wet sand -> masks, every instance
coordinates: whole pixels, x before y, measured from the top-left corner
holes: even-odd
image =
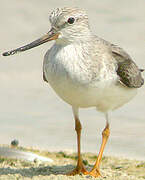
[[[0,144],[10,144],[11,140],[18,139],[21,146],[31,146],[36,147],[50,151],[57,150],[71,150],[75,151],[76,147],[76,137],[74,129],[74,122],[70,106],[64,103],[42,79],[42,61],[45,53],[52,44],[51,42],[34,49],[11,57],[1,57],[0,66],[0,119],[1,124],[0,129]],[[145,67],[145,57],[144,44],[145,30],[144,32],[145,23],[144,19],[145,15],[145,1],[127,0],[117,1],[113,0],[107,1],[100,1],[96,2],[95,0],[89,1],[69,1],[43,0],[43,2],[38,0],[28,0],[22,1],[14,0],[12,1],[6,0],[1,2],[0,10],[1,14],[0,18],[1,24],[0,32],[1,36],[1,41],[0,46],[1,52],[15,48],[30,42],[36,39],[48,31],[50,27],[48,16],[49,12],[55,7],[72,6],[78,6],[84,8],[88,13],[92,30],[95,34],[124,48],[133,58],[140,68]],[[111,136],[105,151],[105,155],[113,155],[145,160],[145,86],[139,90],[138,95],[128,104],[111,114]],[[104,116],[93,109],[80,110],[80,117],[83,126],[82,143],[82,148],[83,152],[98,152],[101,141],[101,132],[105,124]]]

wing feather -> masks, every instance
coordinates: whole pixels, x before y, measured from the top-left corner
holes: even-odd
[[[144,84],[144,80],[141,75],[141,71],[131,58],[123,49],[119,47],[112,44],[111,45],[112,53],[117,62],[117,67],[118,65],[117,72],[117,73],[120,78],[121,83],[125,84],[127,87],[134,88],[139,88]]]

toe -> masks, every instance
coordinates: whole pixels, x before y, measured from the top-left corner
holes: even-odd
[[[101,174],[99,170],[98,169],[94,169],[90,171],[89,174],[90,175],[94,177],[98,177],[102,175]]]
[[[77,174],[81,174],[81,173],[85,175],[88,175],[89,173],[85,168],[83,165],[82,166],[78,166],[73,170],[72,171],[67,173],[66,175],[71,176],[73,176]]]

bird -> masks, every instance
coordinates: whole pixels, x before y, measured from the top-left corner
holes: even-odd
[[[108,140],[110,133],[110,122],[109,113],[119,108],[130,101],[137,93],[137,90],[145,83],[141,73],[145,69],[139,69],[128,53],[120,47],[105,40],[97,36],[91,31],[87,14],[84,9],[77,7],[62,7],[60,8],[55,8],[50,14],[49,19],[51,26],[50,30],[40,38],[22,47],[3,53],[3,56],[8,56],[33,48],[49,41],[54,40],[54,44],[49,48],[44,57],[43,68],[43,80],[49,84],[59,97],[71,106],[75,122],[75,129],[77,137],[77,165],[72,171],[67,173],[67,175],[71,175],[82,174],[97,177],[101,176],[100,165],[104,149]],[[82,126],[79,117],[79,108],[88,108],[90,107],[95,107],[97,111],[101,112],[105,115],[106,123],[105,127],[102,132],[102,140],[99,152],[95,163],[90,171],[84,166],[81,151],[81,136]]]

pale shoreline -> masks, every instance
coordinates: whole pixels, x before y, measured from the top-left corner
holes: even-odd
[[[27,180],[31,179],[36,180],[41,179],[46,180],[44,179],[57,180],[69,180],[94,179],[93,177],[87,176],[78,175],[76,176],[67,176],[63,175],[75,167],[76,161],[76,153],[68,152],[52,152],[42,151],[37,149],[23,148],[21,147],[17,149],[20,149],[26,152],[28,151],[44,157],[49,158],[53,160],[53,162],[45,162],[38,160],[35,159],[33,162],[14,159],[12,159],[0,157],[0,180],[6,180],[4,179],[10,180],[12,179]],[[145,178],[145,161],[140,161],[134,160],[124,159],[120,157],[104,156],[101,163],[101,172],[103,177],[97,179],[101,180],[105,179],[110,180],[144,180]],[[84,162],[88,170],[90,170],[96,159],[96,155],[92,153],[83,153],[83,156]]]

